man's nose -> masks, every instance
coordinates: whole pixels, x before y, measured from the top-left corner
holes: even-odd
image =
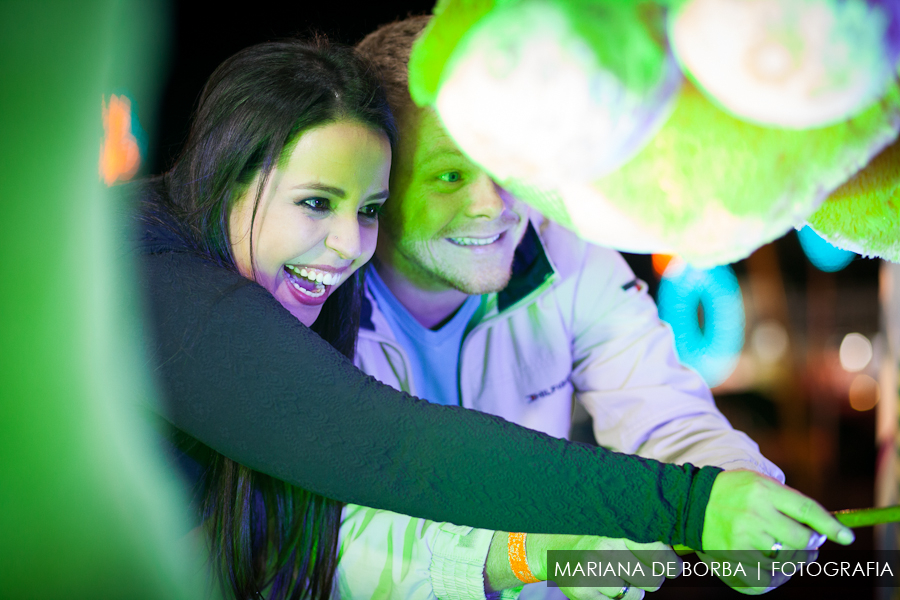
[[[359,225],[356,215],[351,216],[337,216],[332,219],[330,228],[325,240],[325,246],[336,253],[341,258],[345,260],[354,260],[361,255],[361,247]]]
[[[508,194],[486,174],[482,172],[476,182],[472,183],[470,199],[467,209],[467,215],[473,218],[485,218],[491,220],[499,217],[508,206]]]

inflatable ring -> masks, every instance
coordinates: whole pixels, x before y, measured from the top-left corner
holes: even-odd
[[[677,352],[682,363],[696,370],[711,387],[721,384],[734,370],[744,342],[745,317],[740,286],[732,269],[727,266],[719,266],[705,271],[673,262],[664,273],[659,287],[658,300],[660,318],[668,323],[673,331]],[[701,309],[703,317],[701,324],[700,313]]]

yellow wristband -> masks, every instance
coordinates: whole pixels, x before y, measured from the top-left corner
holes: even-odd
[[[518,579],[524,583],[535,583],[541,581],[533,575],[528,566],[526,556],[526,533],[511,533],[508,534],[508,556],[510,565],[513,572]]]

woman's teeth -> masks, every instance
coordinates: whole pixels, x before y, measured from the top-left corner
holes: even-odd
[[[451,241],[456,244],[462,246],[482,246],[491,244],[499,240],[500,234],[489,238],[470,238],[466,237],[454,238],[450,238]]]
[[[297,267],[293,265],[285,265],[286,269],[296,276],[304,278],[312,282],[315,282],[324,285],[335,285],[340,279],[340,275],[317,270],[313,269]]]
[[[308,290],[304,288],[294,281],[290,281],[291,284],[295,289],[312,298],[318,298],[325,294],[326,290],[325,286],[317,282],[314,290]]]
[[[326,285],[333,285],[340,280],[340,275],[325,272],[313,269],[297,267],[292,265],[285,265],[285,269],[288,274],[287,281],[298,291],[311,298],[321,298],[326,292]],[[308,282],[306,287],[300,283],[301,280]],[[312,289],[307,289],[309,282],[313,285]]]

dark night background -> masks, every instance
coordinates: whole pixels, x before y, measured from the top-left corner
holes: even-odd
[[[144,172],[151,174],[165,170],[176,156],[187,134],[189,120],[205,80],[222,61],[241,49],[257,43],[288,37],[306,37],[319,33],[325,34],[333,41],[353,45],[378,26],[410,15],[429,13],[434,3],[428,0],[387,1],[367,3],[353,3],[338,1],[311,2],[302,0],[298,2],[259,2],[259,11],[244,3],[239,8],[226,8],[224,4],[185,2],[173,3],[171,10],[171,37],[168,74],[162,87],[156,136]]]

